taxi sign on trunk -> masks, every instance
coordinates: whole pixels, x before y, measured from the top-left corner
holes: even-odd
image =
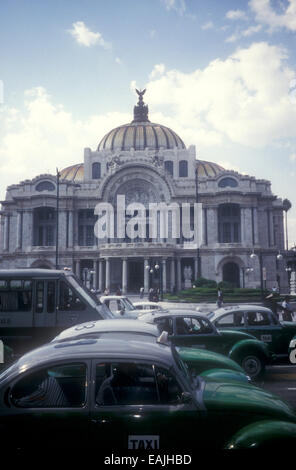
[[[159,436],[157,435],[132,435],[128,436],[128,449],[137,450],[152,450],[159,449]]]

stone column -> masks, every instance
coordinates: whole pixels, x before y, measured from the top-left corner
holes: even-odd
[[[9,249],[9,228],[10,216],[8,215],[6,215],[4,221],[4,242],[3,247],[4,251],[8,251]]]
[[[218,243],[218,212],[217,208],[208,208],[207,222],[208,222],[207,226],[208,234],[208,244],[214,244]]]
[[[174,257],[171,261],[171,268],[170,285],[170,289],[172,293],[174,291],[176,287],[175,270],[175,260]]]
[[[99,260],[99,290],[102,294],[103,290],[103,260],[101,260],[103,259]]]
[[[149,261],[148,259],[144,259],[144,292],[147,293],[148,293],[149,289],[149,269],[146,269],[146,266],[149,266]]]
[[[106,258],[106,275],[105,280],[106,278],[106,283],[105,287],[110,290],[110,259],[108,258]]]
[[[198,262],[197,257],[194,257],[194,279],[195,281],[198,277]]]
[[[177,290],[181,290],[182,286],[181,269],[181,260],[179,257],[177,260]]]
[[[93,279],[93,289],[97,290],[98,280],[98,264],[97,260],[94,260],[93,263],[93,272],[94,270]]]
[[[166,259],[163,259],[162,262],[162,280],[163,292],[166,293],[167,291],[167,278],[166,263]]]
[[[74,230],[73,223],[73,210],[69,210],[71,211],[68,211],[68,246],[69,248],[73,248],[73,234]]]
[[[27,250],[25,251],[31,250],[31,248],[34,242],[34,237],[33,216],[33,211],[31,210],[26,209],[23,213],[23,251]]]
[[[17,237],[16,248],[17,250],[21,250],[22,246],[22,212],[19,211],[17,214]]]
[[[76,260],[76,275],[78,278],[79,280],[80,278],[80,260]]]
[[[127,260],[125,257],[122,262],[122,293],[125,294],[127,293],[127,278],[128,270],[127,272],[128,267]]]

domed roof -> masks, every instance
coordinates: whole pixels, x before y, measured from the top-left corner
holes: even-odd
[[[186,148],[184,143],[180,137],[173,131],[169,128],[159,124],[151,123],[148,118],[148,106],[143,103],[143,96],[146,90],[141,91],[136,90],[139,96],[139,100],[137,104],[134,108],[134,119],[131,123],[122,125],[112,130],[105,135],[98,145],[98,151],[105,150],[113,150],[117,149],[129,151],[132,147],[136,150],[144,150],[146,147],[157,150],[162,147],[166,149],[172,149],[176,147],[184,149]]]
[[[225,171],[225,169],[219,165],[215,163],[201,160],[197,160],[198,177],[214,177]],[[75,182],[82,182],[84,178],[84,164],[80,163],[68,167],[60,171],[60,178],[68,181]]]
[[[72,165],[60,171],[60,178],[63,179],[73,182],[83,181],[84,177],[84,165],[85,164],[82,163],[78,164]]]
[[[225,171],[225,169],[219,165],[215,163],[206,161],[198,160],[197,161],[198,177],[214,177]]]

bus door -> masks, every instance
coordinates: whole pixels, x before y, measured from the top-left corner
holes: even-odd
[[[86,305],[82,299],[78,295],[74,288],[68,284],[65,280],[59,280],[58,297],[57,325],[60,329],[64,329],[76,324],[81,323],[89,319],[85,316]]]
[[[35,279],[34,311],[34,327],[46,327],[48,328],[56,326],[57,298],[57,280],[53,279],[43,280]]]

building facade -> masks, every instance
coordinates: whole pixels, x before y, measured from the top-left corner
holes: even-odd
[[[282,290],[287,290],[288,279],[285,264],[279,255],[284,249],[283,201],[271,192],[271,182],[224,169],[217,164],[197,159],[195,146],[186,147],[181,138],[169,128],[149,121],[148,108],[143,101],[143,92],[138,92],[139,100],[134,109],[134,118],[132,122],[113,129],[103,137],[96,150],[84,149],[84,162],[63,169],[58,176],[46,174],[7,187],[6,199],[2,201],[1,226],[0,268],[29,267],[70,268],[89,286],[102,291],[107,287],[112,291],[120,286],[124,292],[137,292],[142,286],[146,291],[161,279],[164,291],[173,291],[188,287],[200,276],[218,281],[225,280],[241,287],[259,287],[263,283],[269,288],[279,284]],[[116,215],[118,196],[124,196],[126,203],[140,203],[147,208],[152,203],[202,204],[202,240],[198,249],[182,237],[175,238],[170,235],[175,220],[169,213],[167,234],[156,233],[153,238],[148,233],[131,240],[125,235],[118,237],[97,238],[93,232],[98,216],[94,213],[98,203],[107,203],[113,205]]]

